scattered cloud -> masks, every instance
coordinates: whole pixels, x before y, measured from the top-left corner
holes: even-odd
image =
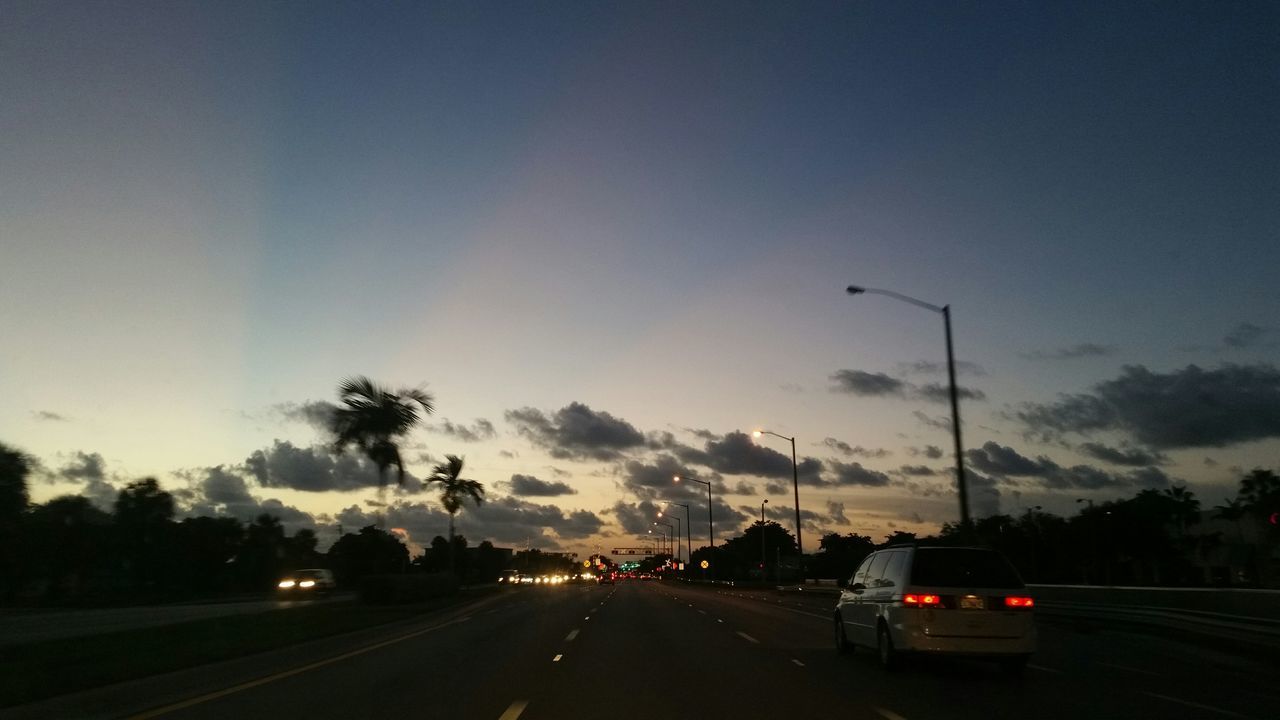
[[[427,426],[427,430],[434,433],[446,435],[462,442],[471,443],[492,439],[497,435],[496,428],[492,422],[483,418],[477,419],[472,425],[456,424],[443,417],[439,422]]]
[[[251,495],[245,477],[221,465],[189,471],[180,471],[174,474],[188,481],[187,487],[173,491],[174,498],[179,501],[185,516],[233,517],[244,522],[250,522],[263,513],[277,517],[290,534],[302,528],[314,529],[317,523],[311,514],[273,498],[261,500]]]
[[[270,410],[287,421],[304,423],[324,432],[328,432],[333,414],[337,407],[332,403],[325,401],[305,401],[300,403],[294,402],[279,403],[271,406]]]
[[[880,487],[891,484],[891,479],[887,474],[866,468],[857,462],[847,463],[833,461],[828,464],[828,469],[833,478],[828,484],[847,486]],[[823,483],[810,483],[814,484],[825,484]]]
[[[902,395],[908,383],[880,372],[872,373],[858,370],[842,369],[832,374],[831,378],[836,384],[832,390],[866,397]]]
[[[89,499],[94,506],[102,510],[111,511],[120,490],[115,485],[108,481],[104,461],[99,453],[88,453],[78,451],[73,453],[71,461],[54,474],[54,478],[70,482],[84,485],[79,494]]]
[[[577,494],[577,490],[560,481],[545,481],[533,476],[520,474],[513,474],[505,484],[512,495],[526,497],[550,497]]]
[[[949,402],[950,398],[950,392],[949,385],[943,385],[939,383],[929,383],[914,387],[915,397],[928,401],[940,403]],[[958,399],[980,401],[987,399],[985,393],[980,390],[957,385],[956,390]]]
[[[918,361],[913,363],[902,363],[898,365],[899,372],[903,374],[912,374],[933,375],[947,373],[947,363],[928,361]],[[955,368],[957,375],[983,376],[987,374],[984,368],[974,363],[963,361],[955,361]]]
[[[1046,351],[1040,350],[1020,354],[1023,358],[1033,360],[1053,360],[1074,359],[1088,357],[1101,357],[1114,355],[1119,349],[1115,346],[1087,342],[1071,346]]]
[[[944,453],[940,447],[931,445],[927,445],[922,448],[918,448],[912,447],[907,450],[913,456],[923,456],[930,459],[939,459],[943,457]]]
[[[597,514],[587,510],[566,510],[555,505],[537,504],[513,497],[499,497],[477,506],[468,505],[457,517],[457,532],[467,538],[470,545],[474,546],[487,539],[496,544],[524,546],[526,542],[531,545],[546,548],[559,548],[561,541],[579,540],[598,533],[605,523]],[[399,500],[380,510],[387,526],[402,528],[420,544],[427,545],[433,537],[447,535],[450,517],[437,504],[427,502]],[[378,516],[353,505],[336,514],[334,519],[344,525],[347,531],[377,522]]]
[[[262,487],[281,487],[310,492],[347,491],[380,486],[380,481],[377,468],[364,457],[355,453],[336,454],[324,446],[300,448],[287,441],[277,439],[271,448],[255,451],[242,463]],[[405,482],[399,491],[413,493],[421,490],[421,481],[407,472]],[[391,469],[386,479],[388,486],[397,487],[395,470]]]
[[[614,460],[620,458],[624,451],[643,446],[646,440],[643,434],[631,424],[604,411],[594,411],[585,404],[574,402],[549,415],[531,407],[508,411],[505,415],[507,420],[516,426],[517,432],[557,459],[592,460]]]
[[[903,465],[896,471],[904,475],[921,477],[926,476],[932,476],[938,474],[938,471],[925,465]]]
[[[972,468],[992,476],[997,480],[1010,477],[1031,478],[1037,484],[1048,489],[1093,489],[1135,487],[1165,487],[1172,481],[1164,472],[1154,467],[1143,467],[1121,474],[1113,473],[1088,465],[1061,466],[1045,456],[1039,456],[1033,460],[1022,455],[1012,448],[988,441],[981,449],[971,449],[966,452],[966,457]]]
[[[939,430],[945,431],[949,433],[952,429],[952,425],[949,417],[945,416],[931,416],[920,410],[915,410],[912,414],[919,422],[928,427]]]
[[[1069,432],[1087,435],[1097,432],[1117,432],[1128,436],[1141,445],[1159,449],[1199,447],[1222,447],[1253,440],[1280,437],[1280,373],[1274,365],[1263,364],[1248,366],[1228,364],[1209,371],[1194,365],[1167,373],[1152,372],[1143,366],[1125,366],[1119,377],[1095,385],[1092,392],[1062,396],[1058,401],[1046,404],[1028,403],[1015,413],[1032,434],[1048,439]]]
[[[1232,329],[1223,339],[1224,346],[1234,348],[1253,348],[1263,343],[1264,337],[1270,333],[1270,329],[1247,322],[1242,322]]]
[[[847,457],[861,457],[871,459],[877,459],[886,457],[892,454],[889,450],[882,448],[867,449],[861,446],[852,446],[848,443],[831,437],[826,437],[821,444],[831,449],[838,452]]]
[[[46,410],[31,411],[32,418],[38,421],[47,422],[70,422],[69,416]]]
[[[1161,453],[1150,451],[1139,448],[1116,448],[1095,442],[1088,442],[1080,444],[1077,449],[1089,456],[1115,465],[1133,466],[1137,467],[1158,465],[1168,461],[1168,457]]]

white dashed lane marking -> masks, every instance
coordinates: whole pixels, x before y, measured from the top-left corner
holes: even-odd
[[[744,632],[740,631],[736,631],[736,634],[748,641],[755,644],[759,644],[759,641],[750,635]]]

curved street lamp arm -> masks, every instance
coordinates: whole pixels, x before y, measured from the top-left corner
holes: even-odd
[[[874,294],[883,295],[939,313],[943,312],[943,308],[893,291],[880,289],[864,288],[857,286],[848,286],[847,292],[854,295],[859,294]]]

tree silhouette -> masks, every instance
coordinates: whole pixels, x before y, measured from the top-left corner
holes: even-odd
[[[446,455],[446,462],[437,465],[427,483],[439,483],[442,504],[450,516],[449,531],[449,565],[451,573],[456,570],[456,554],[453,539],[455,535],[455,520],[457,512],[462,509],[466,499],[470,498],[477,507],[483,503],[485,494],[484,486],[478,481],[462,478],[464,458],[454,455]]]
[[[8,601],[17,590],[20,559],[23,555],[18,546],[22,536],[20,524],[29,501],[26,479],[31,467],[31,460],[21,452],[0,443],[0,601]]]
[[[405,468],[399,449],[399,440],[414,428],[420,419],[420,412],[428,416],[434,411],[433,398],[427,393],[418,389],[401,389],[394,392],[380,386],[363,375],[343,380],[339,387],[339,398],[343,405],[334,410],[330,423],[330,429],[335,438],[333,446],[337,452],[342,452],[354,444],[378,469],[380,494],[385,486],[387,472],[393,465],[397,470],[397,483],[403,486],[405,475]]]

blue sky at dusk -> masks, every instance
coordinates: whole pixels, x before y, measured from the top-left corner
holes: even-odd
[[[716,481],[717,530],[741,528],[764,497],[790,528],[790,464],[785,443],[742,444],[737,433],[763,427],[797,437],[800,459],[812,458],[800,490],[806,533],[928,531],[955,517],[941,317],[885,297],[845,295],[848,283],[898,291],[953,310],[976,512],[1075,511],[1077,497],[1104,499],[1185,482],[1211,507],[1232,492],[1242,468],[1275,467],[1280,447],[1280,236],[1280,11],[1271,3],[1087,3],[1048,8],[1032,3],[395,3],[378,6],[322,3],[5,3],[0,9],[0,398],[0,439],[41,461],[34,500],[80,491],[104,503],[125,481],[155,474],[190,513],[279,512],[291,526],[354,527],[381,512],[421,543],[447,527],[436,499],[411,483],[380,508],[368,464],[329,455],[315,417],[343,377],[360,373],[393,386],[426,386],[439,408],[405,450],[419,479],[446,453],[462,454],[491,501],[459,522],[469,539],[581,550],[632,544],[660,500],[686,493],[658,482],[674,468]]]

